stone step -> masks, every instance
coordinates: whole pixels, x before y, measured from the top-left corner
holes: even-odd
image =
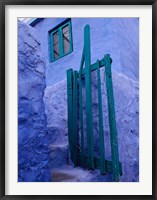
[[[90,175],[88,171],[86,170],[84,170],[80,168],[79,167],[75,168],[69,165],[70,166],[64,166],[64,167],[60,169],[56,169],[58,168],[52,170],[52,181],[55,182],[78,182],[82,181],[86,179],[87,180],[89,179],[89,175]]]
[[[64,144],[51,144],[50,147],[51,152],[50,155],[51,160],[50,161],[52,178],[52,182],[112,182],[112,175],[108,173],[104,176],[105,175],[100,175],[100,170],[92,170],[84,169],[80,167],[75,167],[74,168],[73,163],[70,162],[68,144],[66,143]]]
[[[50,147],[50,163],[51,169],[56,168],[61,168],[63,166],[68,164],[69,158],[69,154],[68,145],[67,143],[65,144],[51,144]]]
[[[84,169],[80,167],[73,167],[69,165],[66,165],[61,168],[55,168],[51,171],[52,177],[52,182],[112,182],[112,175],[108,173],[109,174],[104,175],[100,175],[100,171],[98,170],[90,170]]]

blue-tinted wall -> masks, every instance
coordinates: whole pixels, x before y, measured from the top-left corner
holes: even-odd
[[[50,159],[49,140],[47,134],[48,132],[45,112],[45,108],[43,100],[44,90],[46,86],[45,79],[45,64],[43,59],[41,55],[40,40],[35,30],[31,27],[24,23],[20,22],[18,24],[18,182],[46,182],[51,181],[50,164]]]
[[[65,20],[60,18],[46,18],[37,23],[34,27],[40,36],[41,44],[41,49],[46,65],[46,82],[47,86],[44,92],[45,111],[47,118],[47,127],[50,138],[49,142],[59,149],[61,145],[64,148],[59,150],[64,153],[68,145],[67,135],[67,110],[66,71],[68,68],[79,69],[83,46],[83,31],[86,24],[90,24],[91,34],[91,58],[92,63],[101,58],[107,53],[109,53],[113,60],[112,66],[115,103],[116,117],[118,137],[119,147],[119,155],[123,168],[123,175],[120,180],[129,182],[138,181],[139,169],[139,154],[138,150],[139,126],[139,106],[138,102],[139,92],[138,84],[139,68],[139,19],[135,18],[72,18],[73,51],[72,53],[53,62],[50,62],[49,35],[49,31],[57,25]],[[52,167],[54,167],[54,163],[64,163],[69,159],[65,155],[59,156],[58,150],[54,151],[55,156],[51,159]],[[107,135],[108,126],[107,111],[107,105],[103,97],[104,108],[104,120],[105,134]],[[106,152],[110,150],[109,145],[109,137],[106,141],[107,145]],[[95,106],[94,115],[94,119],[97,120],[98,118],[95,111],[97,106]],[[93,103],[96,99],[96,95],[93,95]],[[102,91],[105,97],[105,90]]]
[[[101,59],[106,53],[110,54],[113,60],[112,69],[123,74],[136,81],[138,81],[139,71],[139,18],[71,18],[72,26],[73,52],[70,54],[51,63],[50,60],[50,51],[49,42],[50,44],[49,32],[47,32],[66,19],[62,18],[45,18],[41,20],[41,21],[34,25],[34,27],[40,35],[43,54],[46,64],[46,81],[47,85],[52,85],[65,78],[66,78],[66,71],[68,68],[79,69],[83,46],[83,31],[86,24],[90,24],[91,34],[91,60],[93,64],[97,59]]]

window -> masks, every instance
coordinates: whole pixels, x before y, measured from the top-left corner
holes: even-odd
[[[71,26],[71,22],[72,21],[68,20],[68,23],[66,19],[66,22],[63,22],[65,23],[58,26],[50,32],[50,54],[51,62],[52,62],[72,52],[72,39]]]

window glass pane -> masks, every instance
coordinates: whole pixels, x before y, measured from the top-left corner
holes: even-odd
[[[69,25],[67,25],[62,29],[63,35],[63,44],[64,54],[68,53],[70,50],[70,36],[69,29]]]
[[[53,40],[54,42],[53,41],[54,51],[54,58],[60,57],[59,56],[59,35],[58,31],[54,33],[53,36]]]

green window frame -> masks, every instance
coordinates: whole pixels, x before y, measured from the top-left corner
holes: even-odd
[[[72,33],[71,20],[65,21],[67,22],[62,23],[55,28],[50,32],[50,61],[52,62],[61,58],[69,54],[73,51],[72,38]]]

